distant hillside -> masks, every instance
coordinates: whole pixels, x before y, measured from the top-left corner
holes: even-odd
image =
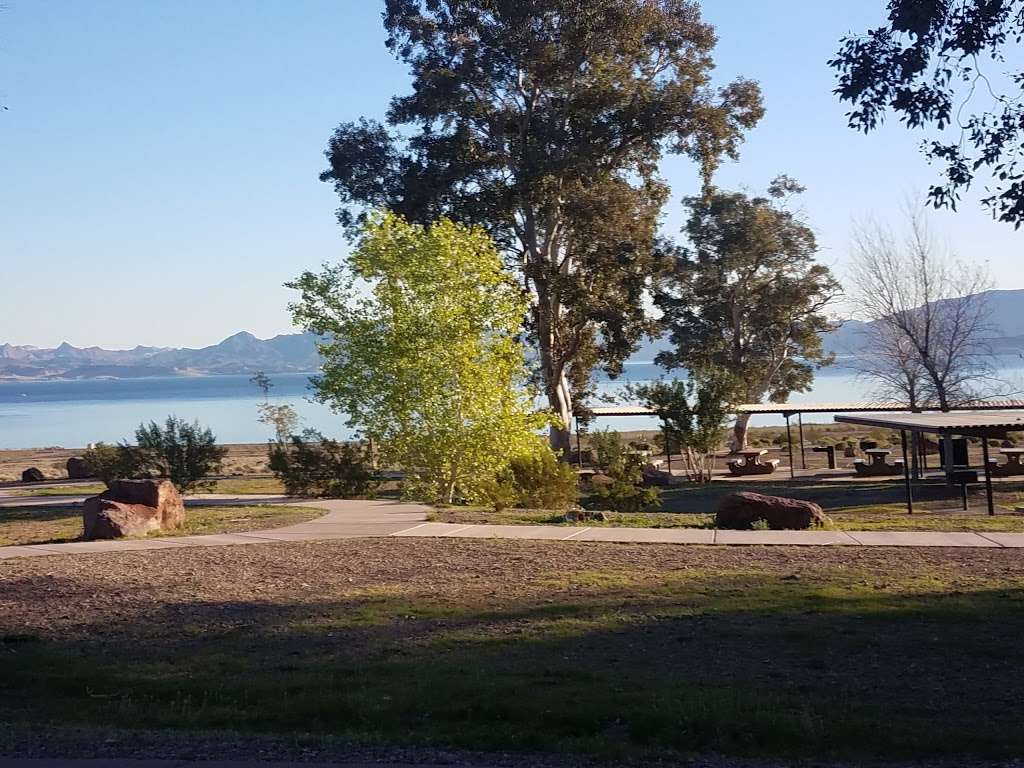
[[[315,337],[310,334],[289,334],[261,340],[247,332],[240,332],[215,345],[198,349],[180,348],[137,347],[130,350],[107,350],[96,347],[78,348],[66,343],[52,349],[44,349],[28,346],[0,345],[0,379],[134,378],[171,375],[238,374],[261,370],[270,373],[314,371],[319,367],[319,358],[315,348]]]
[[[990,313],[989,324],[992,334],[986,339],[995,354],[1015,354],[1024,353],[1024,290],[993,290],[981,295],[986,297]],[[835,331],[825,336],[824,343],[826,351],[835,353],[839,357],[855,355],[864,351],[869,324],[854,319],[845,322]]]
[[[994,290],[986,293],[991,315],[989,322],[992,328],[992,337],[988,340],[995,354],[1024,354],[1024,290]],[[869,324],[856,320],[847,320],[833,332],[824,335],[823,344],[827,352],[836,354],[839,358],[857,355],[863,351],[866,341],[865,333]],[[651,362],[659,351],[672,348],[665,338],[645,345],[630,359],[636,362]]]
[[[134,378],[176,375],[240,374],[261,370],[270,373],[317,371],[320,363],[315,347],[315,337],[310,334],[285,334],[262,340],[247,332],[238,332],[218,344],[198,349],[146,347],[140,346],[130,350],[107,350],[96,347],[78,348],[65,343],[54,349],[44,349],[28,346],[0,345],[0,379]],[[997,354],[1024,354],[1024,290],[999,290],[988,292],[993,334],[990,343]],[[840,357],[855,355],[863,350],[865,323],[851,319],[824,338],[824,348]],[[630,359],[634,362],[651,362],[659,351],[670,349],[671,345],[665,338],[643,346]]]

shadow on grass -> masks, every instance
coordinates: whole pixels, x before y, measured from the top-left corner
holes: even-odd
[[[245,601],[161,605],[146,615],[84,628],[84,635],[45,639],[14,632],[0,637],[5,662],[0,681],[0,722],[99,726],[128,722],[140,729],[225,730],[247,733],[329,735],[363,742],[436,745],[482,750],[583,752],[608,757],[644,757],[692,752],[791,757],[895,758],[970,755],[996,757],[1022,754],[1024,744],[1018,710],[1023,693],[1024,588],[945,593],[923,589],[893,594],[884,583],[832,588],[799,579],[767,584],[721,574],[713,578],[678,576],[658,586],[593,589],[557,602],[537,600],[468,606],[423,595],[398,596],[372,590],[348,599],[274,603]],[[58,590],[66,601],[117,599],[74,580],[43,576],[6,582],[5,589]]]
[[[799,478],[794,481],[712,483],[705,486],[686,486],[663,489],[662,508],[664,512],[714,513],[722,496],[741,491],[745,491],[814,501],[826,510],[872,505],[894,504],[899,505],[905,504],[905,489],[901,478],[888,481],[845,482],[841,483]],[[948,502],[951,508],[960,506],[960,492],[958,488],[948,486],[943,479],[915,481],[913,488],[915,502]],[[1024,489],[1024,483],[999,483],[994,489],[1000,494],[1021,493]],[[970,498],[976,501],[984,497],[984,484],[970,487]]]

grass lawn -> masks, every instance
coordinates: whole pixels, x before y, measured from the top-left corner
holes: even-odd
[[[889,506],[855,507],[827,511],[833,522],[831,529],[857,531],[957,531],[1024,532],[1024,516],[1002,509],[992,518],[982,511],[966,513],[918,509],[913,516],[907,514],[905,507]],[[434,510],[427,516],[432,521],[465,524],[533,525],[555,525],[578,527],[580,523],[565,521],[563,516],[548,510],[530,510],[508,509],[496,512],[487,509],[454,507]],[[714,518],[712,514],[697,513],[649,512],[634,514],[608,512],[606,521],[589,521],[584,525],[593,527],[666,528],[714,528]]]
[[[489,751],[585,753],[605,758],[649,758],[693,753],[851,760],[1020,756],[1024,751],[1019,705],[1024,695],[1024,560],[1013,551],[678,547],[550,542],[365,539],[0,561],[0,649],[6,661],[0,680],[0,721],[17,729],[106,728],[113,724],[180,735],[213,731],[397,745],[428,745]]]
[[[198,492],[245,495],[249,494],[283,494],[283,486],[276,478],[253,478],[239,477],[217,480],[209,488],[205,488]],[[6,492],[10,495],[32,497],[94,495],[102,492],[106,487],[102,482],[77,485],[51,485],[13,490]]]
[[[174,530],[153,532],[150,536],[170,536],[238,532],[280,527],[310,520],[323,515],[323,510],[312,508],[282,505],[254,505],[250,506],[211,506],[187,507],[185,526]],[[81,508],[31,506],[21,507],[0,507],[0,546],[65,542],[77,540],[82,534]]]

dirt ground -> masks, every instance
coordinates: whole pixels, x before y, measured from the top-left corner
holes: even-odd
[[[935,549],[735,547],[722,548],[616,544],[494,542],[439,539],[356,539],[325,542],[181,549],[0,560],[0,634],[26,632],[62,637],[119,627],[117,631],[141,636],[164,631],[168,609],[230,603],[320,603],[371,587],[384,589],[395,584],[404,592],[428,595],[441,602],[502,604],[540,593],[572,592],[583,587],[585,578],[575,585],[571,574],[627,573],[631,584],[642,584],[673,572],[727,572],[752,568],[775,578],[801,572],[807,577],[848,572],[868,573],[884,583],[895,573],[919,571],[951,575],[950,588],[983,582],[991,586],[1024,580],[1024,559],[1014,550]],[[559,589],[543,576],[566,575]],[[223,620],[248,620],[227,611]]]

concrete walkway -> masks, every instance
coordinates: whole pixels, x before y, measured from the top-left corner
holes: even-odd
[[[326,514],[321,518],[287,527],[253,532],[0,547],[0,559],[16,557],[161,549],[201,546],[221,546],[293,541],[314,541],[362,537],[531,539],[536,540],[680,544],[729,545],[870,546],[925,547],[1024,548],[1024,533],[801,531],[737,531],[706,529],[661,529],[508,525],[466,525],[426,521],[428,507],[387,501],[317,500],[297,503],[324,509]]]

